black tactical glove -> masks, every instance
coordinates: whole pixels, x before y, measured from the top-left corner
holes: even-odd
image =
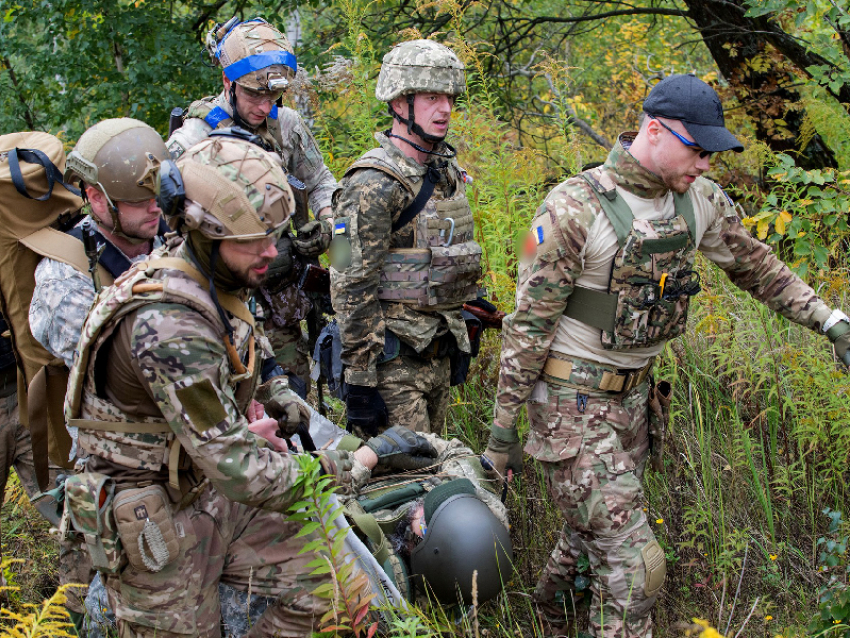
[[[845,320],[841,320],[830,328],[826,334],[834,346],[835,355],[845,366],[850,367],[850,338],[850,324]]]
[[[293,241],[294,246],[299,253],[307,257],[315,257],[321,254],[327,250],[330,244],[332,237],[332,224],[325,219],[309,221],[297,230],[297,236]]]
[[[287,376],[277,376],[270,379],[258,387],[253,398],[263,405],[268,416],[277,420],[280,434],[284,438],[288,438],[296,433],[300,424],[304,423],[309,424],[311,416],[310,407],[295,394],[289,386]]]
[[[432,444],[425,438],[402,426],[393,426],[378,436],[372,438],[366,442],[366,446],[373,450],[378,458],[378,467],[382,469],[407,470],[415,470],[424,468],[434,464],[437,454]]]
[[[506,470],[512,470],[514,474],[518,474],[522,471],[523,455],[522,446],[515,428],[504,428],[495,423],[492,427],[488,445],[483,455],[490,461],[493,469],[499,477],[506,477]]]
[[[346,401],[347,413],[347,429],[359,436],[365,434],[369,436],[375,436],[382,430],[386,429],[388,424],[388,412],[384,401],[375,387],[353,385],[349,385]]]

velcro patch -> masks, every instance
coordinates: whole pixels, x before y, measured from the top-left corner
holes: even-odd
[[[346,232],[346,223],[344,222],[338,222],[335,224],[334,231],[334,235],[338,235],[345,234]]]
[[[203,379],[183,388],[176,390],[175,394],[190,421],[198,431],[205,432],[228,418],[227,413],[220,401],[217,392],[209,379]]]

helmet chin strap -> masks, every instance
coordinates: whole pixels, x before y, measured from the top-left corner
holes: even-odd
[[[445,141],[445,136],[436,136],[425,132],[419,124],[415,122],[414,108],[413,104],[414,100],[414,94],[407,94],[408,114],[408,118],[404,118],[394,110],[391,104],[388,104],[389,113],[397,120],[401,123],[406,125],[408,134],[415,134],[424,141],[435,145]],[[387,130],[386,135],[403,141],[422,153],[448,158],[453,158],[457,155],[455,149],[446,143],[449,153],[442,153],[427,149],[406,138]]]
[[[236,86],[236,82],[232,80],[230,87],[229,98],[229,102],[233,112],[232,118],[236,126],[243,128],[249,131],[254,131],[255,127],[249,123],[240,115],[237,107],[236,92],[235,88]]]
[[[103,194],[107,202],[107,206],[113,223],[113,229],[106,228],[101,221],[96,216],[91,215],[97,225],[103,227],[113,235],[122,239],[134,246],[142,244],[151,241],[150,239],[129,236],[124,232],[121,224],[119,211],[117,207],[113,202],[102,185],[98,182],[98,186]]]

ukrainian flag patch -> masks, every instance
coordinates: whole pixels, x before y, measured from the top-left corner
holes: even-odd
[[[335,224],[334,231],[334,235],[340,235],[345,234],[346,230],[346,226],[345,222],[339,222]]]
[[[544,231],[542,226],[537,226],[535,229],[535,233],[536,241],[537,245],[541,245],[544,241]]]

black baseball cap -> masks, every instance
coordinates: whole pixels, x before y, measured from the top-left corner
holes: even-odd
[[[672,75],[655,85],[644,102],[643,109],[647,115],[681,121],[687,131],[698,145],[706,151],[717,152],[732,150],[742,152],[745,148],[725,127],[725,123],[722,105],[719,96],[710,86],[692,74]]]

